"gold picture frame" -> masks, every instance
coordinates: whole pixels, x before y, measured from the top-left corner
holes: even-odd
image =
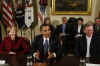
[[[52,0],[52,13],[55,15],[90,15],[91,13],[91,6],[92,2],[91,1],[93,0]]]

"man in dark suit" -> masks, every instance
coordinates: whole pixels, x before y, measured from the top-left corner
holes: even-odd
[[[67,23],[67,18],[66,17],[62,17],[62,24],[58,25],[56,29],[56,34],[58,35],[62,33],[62,35],[70,34],[70,24]]]
[[[80,38],[79,37],[76,43],[75,52],[76,57],[77,56],[81,56],[79,57],[86,58],[84,57],[88,58],[92,58],[90,57],[95,58],[98,56],[100,56],[100,53],[96,52],[99,51],[100,51],[100,49],[96,46],[100,46],[99,44],[100,38],[96,36],[95,36],[93,32],[94,32],[93,27],[93,23],[92,25],[90,20],[84,27],[84,29],[85,35]],[[90,59],[90,61],[91,61],[91,60]],[[93,62],[94,62],[94,61],[93,60]]]
[[[63,38],[63,44],[64,42],[67,46],[65,47],[69,49],[66,51],[71,52],[73,52],[69,50],[71,50],[72,40],[71,42],[72,38],[71,27],[72,27],[70,23],[67,23],[67,18],[66,17],[62,17],[62,24],[58,25],[55,31],[55,35],[59,38],[58,36],[61,35],[59,36]],[[66,52],[66,54],[67,54],[67,53]]]
[[[37,36],[36,37],[34,41],[33,39],[32,45],[32,49],[33,53],[32,51],[33,57],[34,58],[36,62],[52,62],[53,60],[56,56],[57,43],[57,39],[53,38],[51,34],[51,31],[49,25],[45,24],[42,24],[40,27],[40,32],[41,34]]]
[[[77,24],[73,25],[72,33],[74,37],[78,37],[84,34],[83,29],[83,19],[82,18],[78,18],[77,20]]]

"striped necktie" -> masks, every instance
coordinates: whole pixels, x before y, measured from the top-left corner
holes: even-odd
[[[48,44],[48,40],[46,38],[44,45],[44,54],[45,56],[48,55],[48,46],[49,48]]]

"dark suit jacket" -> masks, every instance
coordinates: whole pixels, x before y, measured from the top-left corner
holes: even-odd
[[[55,31],[55,27],[51,24],[49,25],[52,33],[53,32]]]
[[[56,35],[60,35],[58,34],[62,33],[62,24],[61,24],[57,26],[55,32]],[[65,34],[71,34],[71,28],[70,30],[71,25],[69,24],[70,23],[66,24],[65,30]]]
[[[78,31],[78,24],[74,24],[72,30],[72,34],[74,35],[79,34]],[[84,34],[83,29],[83,24],[80,31],[80,34]]]
[[[85,36],[81,37],[83,38],[78,38],[76,41],[75,54],[77,56],[85,57],[86,56],[87,48],[87,41]],[[98,54],[97,50],[100,51],[100,49],[96,47],[99,46],[100,48],[99,40],[100,42],[100,38],[96,36],[92,36],[91,42],[90,45],[90,56],[93,57],[100,56],[100,53]]]
[[[100,32],[100,26],[98,26],[99,28],[99,30],[97,30],[97,26],[98,25],[94,24],[94,30],[95,32],[98,31]]]
[[[38,35],[38,37],[37,35],[34,41],[33,39],[32,46],[32,54],[34,54],[34,51],[35,53],[38,49],[40,53],[40,59],[43,59],[44,55],[44,51],[43,40],[43,36],[42,35]],[[52,52],[56,52],[57,46],[57,41],[58,43],[57,39],[55,39],[51,37],[49,39],[49,43],[50,49],[48,49]]]
[[[6,39],[5,37],[0,46],[0,54],[7,54],[11,51],[12,51],[18,54],[19,55],[20,55],[28,51],[27,44],[25,40],[23,39],[25,38],[18,37],[17,36],[15,41],[12,41],[10,37],[6,37]]]
[[[94,31],[97,36],[100,36],[100,26],[98,26],[99,28],[99,30],[97,30],[97,26],[98,25],[94,24]]]

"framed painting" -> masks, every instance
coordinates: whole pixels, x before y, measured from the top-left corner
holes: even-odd
[[[90,15],[91,13],[91,6],[92,2],[91,1],[93,0],[52,0],[52,13],[56,15]]]

